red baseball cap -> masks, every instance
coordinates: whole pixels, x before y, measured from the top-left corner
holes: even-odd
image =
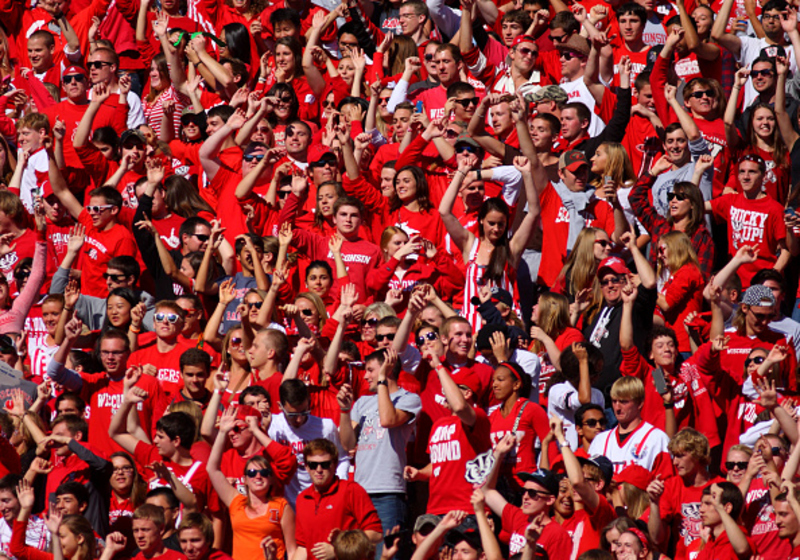
[[[513,49],[518,45],[524,42],[536,43],[536,39],[529,35],[519,35],[513,40],[511,48]]]
[[[69,67],[63,71],[62,76],[78,74],[85,76],[87,76],[86,70],[81,67],[73,65]]]
[[[236,410],[236,420],[239,421],[240,420],[246,422],[246,418],[252,416],[256,417],[260,419],[262,415],[256,408],[248,405],[237,405]]]
[[[49,180],[46,179],[39,184],[42,190],[42,198],[47,198],[52,195],[54,195],[54,190],[53,192],[52,186]]]
[[[616,256],[612,256],[602,260],[599,266],[597,275],[598,279],[602,279],[604,275],[609,273],[609,272],[620,275],[625,275],[630,274],[630,271],[625,264],[623,260]]]
[[[455,383],[461,387],[465,387],[472,391],[475,399],[477,400],[481,389],[481,382],[479,376],[475,373],[471,371],[464,372],[460,372],[452,377]]]
[[[620,472],[614,475],[613,480],[619,484],[626,482],[645,492],[648,486],[653,479],[653,474],[648,470],[641,466],[635,464],[631,464],[626,467]]]
[[[329,155],[333,158],[335,158],[335,155],[332,151],[330,147],[320,144],[313,144],[308,148],[307,159],[308,163],[315,163],[323,159],[323,156]]]

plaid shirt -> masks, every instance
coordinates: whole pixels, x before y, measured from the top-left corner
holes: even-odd
[[[657,246],[659,237],[674,230],[666,219],[657,212],[650,201],[648,192],[655,182],[655,177],[646,172],[639,179],[629,196],[629,202],[634,213],[651,237],[651,246]],[[705,278],[709,277],[713,267],[715,250],[712,237],[703,222],[691,237],[691,243],[696,252],[701,270]],[[656,263],[657,251],[651,251],[650,261],[655,269]]]

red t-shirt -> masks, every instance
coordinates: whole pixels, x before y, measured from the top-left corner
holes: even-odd
[[[455,415],[441,418],[434,422],[428,444],[431,466],[431,477],[429,483],[430,492],[427,509],[428,514],[442,515],[452,510],[469,510],[472,485],[465,479],[466,463],[491,447],[490,435],[491,425],[483,409],[475,408],[476,420],[474,426],[467,426]]]
[[[757,262],[742,265],[738,270],[743,289],[749,287],[752,277],[761,269],[773,267],[777,260],[779,242],[786,239],[786,229],[783,218],[783,207],[773,199],[767,196],[751,200],[739,193],[720,196],[711,200],[712,213],[718,222],[728,222],[729,254],[733,257],[742,245],[758,245]]]
[[[742,513],[742,521],[745,527],[749,530],[755,546],[754,552],[765,558],[796,558],[798,549],[792,550],[791,541],[779,537],[775,514],[769,491],[764,485],[762,477],[753,478],[745,498],[745,506]]]
[[[128,367],[143,366],[148,364],[155,365],[158,369],[157,378],[165,394],[179,392],[184,387],[180,369],[180,357],[187,349],[196,348],[196,344],[179,339],[173,350],[163,353],[158,350],[157,342],[155,341],[131,354],[128,363]]]
[[[676,542],[675,560],[683,560],[687,558],[686,549],[691,542],[700,538],[702,526],[700,514],[700,505],[703,489],[724,479],[717,477],[711,480],[702,486],[686,486],[682,478],[678,476],[674,476],[665,481],[665,489],[660,503],[662,519],[671,524],[673,538]]]
[[[537,436],[541,442],[548,435],[549,431],[549,423],[547,415],[541,406],[524,398],[519,398],[506,418],[502,416],[501,407],[497,407],[491,414],[489,418],[491,427],[490,436],[493,449],[507,433],[511,433],[518,416],[520,420],[516,432],[517,445],[511,452],[507,454],[502,473],[507,476],[521,472],[531,472],[536,470],[535,451],[534,446]],[[520,417],[520,412],[524,403],[527,404]],[[520,487],[523,482],[518,480]]]
[[[510,534],[509,545],[509,553],[510,557],[520,553],[527,543],[525,536],[526,530],[531,521],[519,508],[511,504],[506,504],[502,512],[502,527],[504,532]],[[570,557],[568,551],[572,551],[573,546],[569,534],[561,525],[552,520],[544,528],[537,542],[537,549],[543,549],[545,553],[544,557],[553,559],[566,557]]]
[[[100,231],[93,226],[91,217],[84,208],[79,216],[79,221],[86,229],[86,240],[82,249],[82,260],[81,291],[83,295],[87,295],[104,298],[108,295],[108,286],[102,275],[106,271],[109,260],[116,256],[139,256],[138,248],[134,238],[132,232],[120,224],[116,224],[107,231]]]
[[[688,334],[684,327],[684,320],[690,313],[702,311],[703,299],[702,293],[705,283],[702,273],[699,268],[691,263],[687,263],[672,274],[663,287],[661,291],[670,307],[663,315],[667,326],[674,330],[678,341],[678,351],[687,353],[692,351]]]
[[[186,560],[186,557],[181,553],[171,549],[164,547],[162,554],[158,556],[158,560]],[[140,552],[131,560],[152,560],[145,557],[144,552]]]

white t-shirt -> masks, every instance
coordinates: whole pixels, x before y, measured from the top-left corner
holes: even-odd
[[[40,516],[31,516],[28,521],[28,525],[25,538],[26,544],[39,550],[48,550],[50,546],[50,534],[46,527],[45,522]],[[4,519],[0,523],[0,551],[11,560],[16,560],[16,557],[12,556],[9,551],[9,546],[12,534],[12,529]]]
[[[338,428],[332,420],[311,415],[300,428],[296,429],[288,423],[283,413],[272,416],[272,420],[268,432],[269,437],[279,443],[290,447],[297,457],[298,467],[294,476],[285,488],[285,498],[294,506],[298,494],[311,485],[311,479],[305,468],[305,463],[302,452],[306,444],[315,439],[322,438],[327,439],[335,444],[339,453],[339,461],[336,474],[340,479],[347,480],[350,464],[349,456],[340,443]]]
[[[598,434],[592,442],[589,449],[589,456],[604,455],[614,464],[614,473],[620,473],[627,465],[636,464],[648,470],[652,471],[656,461],[665,453],[669,462],[669,453],[668,448],[669,438],[665,432],[643,421],[640,426],[626,438],[620,447],[618,435],[619,427]]]

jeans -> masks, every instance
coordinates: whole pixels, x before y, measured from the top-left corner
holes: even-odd
[[[379,516],[384,534],[390,531],[396,526],[404,527],[406,523],[407,504],[405,494],[397,493],[378,493],[374,494],[370,494],[370,498]],[[379,560],[382,552],[383,544],[382,539],[376,546],[376,560]]]

